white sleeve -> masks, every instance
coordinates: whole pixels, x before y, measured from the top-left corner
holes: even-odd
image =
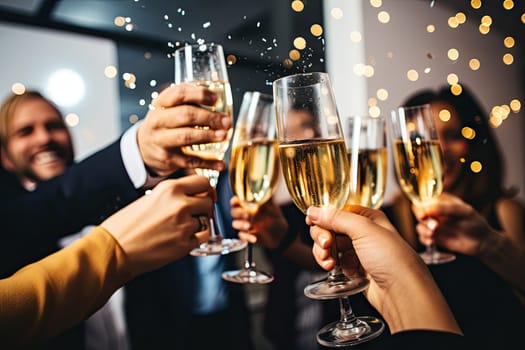
[[[137,142],[137,130],[141,120],[127,130],[123,135],[120,142],[121,156],[128,175],[136,189],[153,187],[165,177],[154,177],[149,174],[142,159]]]

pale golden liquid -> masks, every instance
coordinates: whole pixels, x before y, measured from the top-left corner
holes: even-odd
[[[230,182],[234,194],[238,196],[243,206],[254,214],[260,206],[270,199],[276,187],[279,177],[279,166],[277,142],[274,140],[257,140],[233,146],[231,153],[229,166]]]
[[[386,148],[372,150],[362,150],[358,152],[356,169],[353,169],[352,156],[351,152],[348,153],[351,174],[350,177],[350,193],[345,204],[355,204],[373,208],[379,208],[383,202],[386,185],[387,167],[387,153]]]
[[[400,187],[413,203],[418,203],[425,202],[440,194],[443,189],[444,172],[443,157],[440,146],[438,141],[424,141],[405,143],[397,140],[394,145],[394,156],[396,172]]]
[[[198,81],[193,84],[200,86],[204,86],[218,94],[218,98],[216,102],[213,106],[200,106],[211,111],[226,113],[233,119],[232,96],[229,82],[221,81]],[[192,145],[183,148],[183,152],[188,155],[191,155],[210,160],[222,160],[228,148],[233,131],[231,128],[228,132],[228,137],[222,142]],[[210,128],[207,126],[195,126],[199,128],[208,129]]]
[[[348,196],[349,190],[349,176],[346,170],[349,166],[345,143],[343,139],[323,140],[312,141],[306,140],[288,143],[279,145],[279,156],[286,185],[294,203],[305,214],[309,206],[330,206],[338,208],[342,208]]]

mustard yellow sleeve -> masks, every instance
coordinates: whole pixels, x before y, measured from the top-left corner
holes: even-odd
[[[132,277],[124,268],[125,254],[111,235],[101,227],[96,227],[87,235],[55,253],[37,262],[22,268],[10,277],[0,280],[0,338],[3,344],[21,346],[40,342],[56,335],[88,317],[106,302],[112,293]]]

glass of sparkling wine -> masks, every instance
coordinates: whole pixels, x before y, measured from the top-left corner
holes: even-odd
[[[274,81],[273,88],[277,122],[277,129],[281,167],[287,188],[295,205],[305,214],[309,206],[329,206],[342,209],[348,197],[350,186],[349,161],[340,119],[338,113],[334,95],[328,74],[324,73],[305,73],[284,77]],[[361,292],[368,286],[369,280],[363,276],[347,277],[342,270],[336,244],[334,247],[335,267],[328,274],[327,278],[307,285],[304,292],[307,297],[322,300],[340,298],[341,319],[348,317],[349,299],[343,297]],[[323,345],[339,348],[340,339],[354,330],[337,328],[332,339],[323,340]],[[299,139],[293,126],[299,114],[303,120],[305,116],[309,116],[309,122],[304,124],[310,128],[309,133],[299,133]],[[304,134],[310,135],[305,139]]]
[[[385,121],[384,117],[372,117],[365,115],[352,115],[342,118],[342,125],[345,138],[349,163],[350,191],[345,204],[345,210],[350,210],[351,205],[359,205],[377,209],[382,205],[386,187],[387,165],[387,155]],[[317,334],[317,339],[320,344],[333,347],[352,346],[375,338],[381,334],[385,328],[382,320],[373,316],[355,316],[350,305],[349,296],[342,296],[340,300],[341,316],[339,320],[330,323],[321,328]],[[366,278],[358,274],[355,278]]]
[[[218,98],[214,106],[200,106],[210,110],[229,114],[233,119],[233,100],[222,46],[214,43],[187,45],[176,50],[174,54],[175,68],[175,84],[189,83],[205,87],[217,93]],[[197,256],[218,255],[239,251],[245,247],[247,243],[238,239],[224,238],[217,223],[218,204],[216,201],[214,214],[210,219],[211,236],[208,242],[204,243],[199,247],[191,251],[191,255]],[[184,148],[183,153],[207,159],[222,160],[228,148],[233,129],[230,129],[227,139],[222,142],[192,145]],[[208,178],[212,187],[217,187],[220,173],[216,170],[199,168],[195,169],[197,173]],[[196,128],[207,128],[209,127],[196,125]]]
[[[229,175],[230,185],[235,195],[239,198],[241,205],[254,216],[259,208],[271,198],[276,187],[279,177],[279,165],[276,135],[276,123],[272,96],[256,92],[249,91],[244,93],[243,99],[233,135],[229,165]],[[253,258],[252,244],[248,244],[243,267],[239,270],[227,271],[222,274],[222,278],[230,282],[264,284],[273,281],[274,277],[269,273],[258,269]]]
[[[430,105],[401,107],[391,112],[391,116],[388,120],[388,127],[391,139],[394,162],[397,180],[401,189],[413,204],[417,205],[433,200],[443,191],[444,171],[444,161]],[[433,244],[426,247],[426,251],[419,254],[426,264],[440,264],[452,261],[456,258],[454,254],[437,250],[436,246]]]

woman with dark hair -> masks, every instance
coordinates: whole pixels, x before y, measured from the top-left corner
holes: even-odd
[[[450,263],[429,266],[466,335],[475,337],[483,345],[504,343],[525,326],[525,276],[521,270],[525,263],[524,205],[515,197],[517,189],[504,187],[504,163],[502,154],[489,124],[487,116],[472,93],[462,84],[462,91],[455,95],[448,85],[436,91],[424,90],[409,97],[402,105],[407,106],[427,104],[431,105],[445,160],[444,192],[435,203],[424,206],[414,207],[403,194],[399,194],[388,207],[383,208],[398,230],[416,250],[434,242],[442,249],[454,252],[458,259]],[[486,318],[502,320],[494,324]]]
[[[459,196],[487,217],[489,216],[493,203],[502,198],[511,198],[517,193],[517,189],[506,189],[503,184],[505,169],[502,153],[488,122],[487,115],[476,98],[467,87],[463,86],[461,93],[455,96],[447,85],[435,92],[431,91],[424,91],[410,97],[403,105],[410,106],[425,104],[431,104],[436,120],[438,131],[445,157],[446,165],[445,190]],[[477,172],[470,169],[473,161],[479,162],[482,166],[482,171]],[[491,186],[485,186],[490,179]]]

